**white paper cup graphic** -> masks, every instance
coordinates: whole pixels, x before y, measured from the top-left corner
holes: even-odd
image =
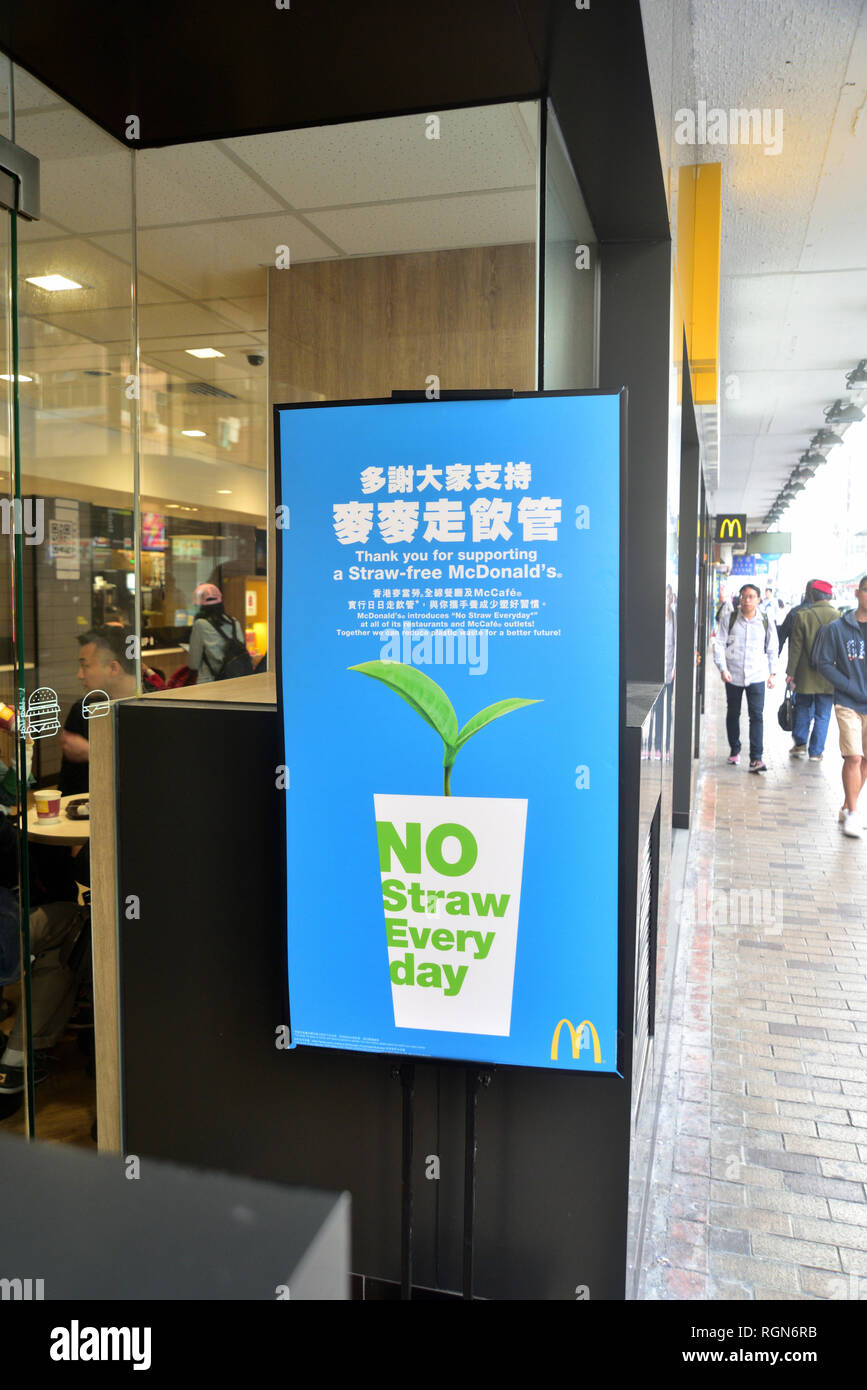
[[[391,982],[395,1027],[506,1036],[510,1031],[527,806],[526,800],[460,797],[374,794],[380,860],[388,967]]]

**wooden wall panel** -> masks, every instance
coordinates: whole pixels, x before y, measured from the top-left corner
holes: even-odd
[[[533,389],[535,366],[535,247],[529,244],[316,262],[270,272],[270,315],[269,330],[272,396],[275,402],[311,399],[347,399],[388,396],[393,389],[424,389],[427,376],[437,374],[442,390],[493,387]]]
[[[269,324],[270,390],[272,403],[388,397],[393,390],[425,390],[427,377],[437,375],[441,390],[499,388],[533,390],[536,384],[536,249],[533,243],[312,262],[269,272]],[[269,603],[269,653],[274,651],[273,621],[276,581],[272,558]],[[270,556],[274,556],[273,506],[270,508]]]

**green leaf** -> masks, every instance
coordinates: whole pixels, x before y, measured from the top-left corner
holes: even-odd
[[[458,733],[458,725],[456,713],[445,692],[422,671],[408,664],[375,660],[347,668],[378,680],[391,689],[409,704],[442,738],[447,750],[455,744]]]
[[[469,720],[458,733],[455,746],[455,755],[469,739],[481,729],[494,720],[512,711],[531,704],[542,702],[535,699],[509,698],[495,703],[483,709]]]

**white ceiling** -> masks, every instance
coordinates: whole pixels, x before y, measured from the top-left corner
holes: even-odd
[[[867,6],[859,0],[668,0],[650,0],[643,7],[664,168],[697,161],[723,163],[720,330],[721,411],[719,485],[710,502],[716,511],[747,512],[751,521],[760,521],[823,421],[823,409],[845,394],[844,374],[867,354]],[[678,146],[673,139],[673,113],[682,106],[694,110],[699,99],[709,107],[783,110],[783,147],[780,155],[765,155],[761,146]]]

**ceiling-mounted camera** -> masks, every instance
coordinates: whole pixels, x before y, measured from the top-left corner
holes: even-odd
[[[265,361],[265,355],[262,353],[249,353],[247,356],[247,362],[252,366],[258,367],[263,365]]]

